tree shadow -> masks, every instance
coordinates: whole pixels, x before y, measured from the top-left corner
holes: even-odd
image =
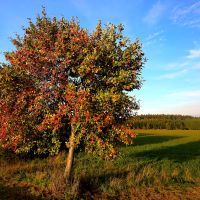
[[[13,183],[7,184],[8,182],[9,181],[4,178],[0,177],[0,199],[3,200],[8,200],[6,199],[13,200],[39,200],[43,199],[45,200],[49,199],[49,196],[52,196],[46,191],[42,190],[37,186],[34,185],[30,183],[26,183],[26,185],[23,181],[23,183],[18,182],[17,184]],[[31,191],[32,188],[35,192],[36,194],[38,191],[38,195],[33,194]]]
[[[135,138],[133,138],[133,142],[134,144],[129,146],[140,146],[150,144],[154,144],[163,143],[171,140],[183,138],[186,136],[157,136],[153,134],[149,134],[141,133]],[[125,145],[122,143],[121,143],[120,147],[124,147],[127,145]]]
[[[175,161],[173,162],[177,162],[181,163],[186,161],[195,159],[200,156],[200,140],[198,141],[190,142],[183,144],[179,144],[175,146],[170,146],[162,147],[161,149],[157,149],[144,151],[137,153],[129,154],[130,157],[142,157],[155,158],[158,160],[167,159]]]

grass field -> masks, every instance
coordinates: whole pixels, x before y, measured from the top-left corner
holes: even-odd
[[[14,162],[2,161],[0,168],[0,200],[37,199],[96,199],[189,199],[200,199],[200,130],[135,130],[138,135],[134,140],[134,144],[130,146],[123,146],[121,150],[122,154],[122,158],[118,158],[114,161],[101,161],[88,156],[84,152],[76,153],[74,162],[73,181],[73,187],[70,189],[66,188],[62,177],[66,164],[67,153],[63,152],[56,156],[43,159],[37,159],[24,161],[22,160]]]

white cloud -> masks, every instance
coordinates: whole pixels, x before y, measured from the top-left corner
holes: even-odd
[[[162,79],[168,78],[166,79],[172,79],[176,77],[180,76],[188,71],[189,70],[183,70],[181,71],[176,73],[172,73],[161,76],[153,79],[157,80]]]
[[[198,50],[189,50],[190,54],[190,55],[186,57],[188,58],[196,58],[200,57],[200,49]]]
[[[154,37],[163,32],[164,32],[162,29],[161,31],[153,34],[154,35],[149,35],[149,37],[145,39],[147,39],[148,40]]]
[[[143,21],[148,22],[146,23],[152,24],[156,23],[161,15],[162,15],[165,8],[163,5],[162,6],[159,0],[149,11],[143,19]]]
[[[166,96],[169,97],[178,96],[183,97],[181,96],[188,97],[200,97],[200,91],[188,91],[190,92],[185,92],[170,94]]]

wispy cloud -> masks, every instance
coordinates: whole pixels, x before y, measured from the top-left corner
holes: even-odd
[[[197,20],[191,20],[184,23],[183,25],[192,25],[192,27],[193,27],[198,24],[199,24],[200,20],[200,19],[195,19]]]
[[[167,97],[179,96],[182,97],[180,96],[189,97],[200,97],[200,91],[190,91],[188,92],[183,92],[171,94],[167,95]]]
[[[200,57],[200,49],[196,50],[189,50],[190,54],[190,55],[186,57],[188,58],[196,58]]]
[[[173,10],[170,18],[172,19],[175,24],[184,25],[182,26],[188,25],[193,27],[196,26],[200,26],[200,19],[199,21],[200,13],[200,1],[190,6],[185,6],[182,4],[176,6]]]
[[[147,44],[143,46],[148,46],[148,45],[156,43],[156,40],[152,40],[154,41],[150,41],[146,43]]]
[[[194,79],[186,79],[185,81],[192,83],[195,83],[200,82],[200,78],[196,78]]]
[[[189,64],[190,63],[187,62],[180,64],[180,66],[185,66]]]
[[[190,68],[193,69],[200,69],[200,63],[197,64]]]
[[[143,102],[142,105],[163,105],[168,103],[164,101],[160,102],[156,101],[157,102]]]
[[[181,76],[181,75],[186,73],[188,70],[183,70],[181,71],[176,73],[172,73],[168,74],[158,77],[154,78],[155,80],[166,79],[172,79],[176,77]]]
[[[162,29],[161,31],[153,34],[154,35],[149,35],[149,37],[145,39],[147,39],[148,40],[158,35],[163,32],[164,32]]]
[[[196,101],[184,101],[180,103],[167,105],[169,106],[167,107],[173,107],[176,106],[174,107],[180,106],[191,105],[195,103],[200,103],[200,101],[198,100],[194,100]]]
[[[170,70],[175,68],[176,69],[179,64],[175,62],[168,64],[165,68],[165,70]]]
[[[180,69],[184,67],[185,66],[190,65],[190,63],[186,62],[182,63],[176,62],[172,62],[174,63],[170,63],[166,65],[165,70],[171,70]]]
[[[143,21],[144,21],[150,24],[153,24],[157,22],[159,18],[162,14],[165,8],[166,7],[159,2],[161,1],[158,1],[149,11],[143,19]]]
[[[165,36],[162,37],[161,36],[159,40],[161,41],[165,41],[167,39],[164,38]]]

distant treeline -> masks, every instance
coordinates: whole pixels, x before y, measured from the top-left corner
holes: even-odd
[[[200,117],[185,116],[179,115],[163,115],[165,114],[159,115],[153,115],[147,114],[149,115],[142,115],[136,116],[134,121],[127,121],[126,124],[130,124],[130,127],[133,129],[158,129],[177,130],[200,130]]]

